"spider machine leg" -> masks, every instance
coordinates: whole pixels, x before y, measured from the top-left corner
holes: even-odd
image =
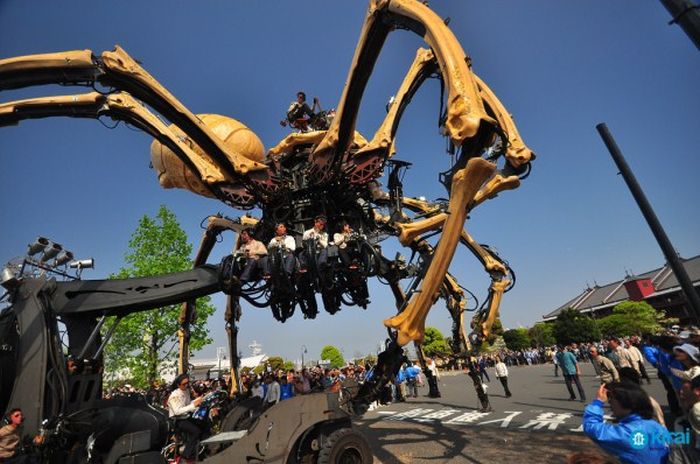
[[[191,112],[118,45],[113,51],[106,51],[98,58],[89,50],[23,56],[0,60],[0,91],[34,85],[55,84],[93,86],[96,82],[116,90],[107,93],[33,99],[5,104],[0,108],[1,124],[13,124],[22,119],[51,116],[95,117],[105,114],[132,122],[138,127],[150,133],[174,152],[198,180],[194,189],[189,182],[167,184],[177,178],[160,178],[163,187],[184,187],[201,195],[204,190],[234,206],[250,207],[256,196],[275,188],[264,164],[248,157],[225,144],[201,118]],[[145,103],[174,124],[198,150],[183,150],[182,143],[176,143],[177,137],[159,128],[153,132],[153,128],[159,126],[153,120],[154,116],[143,107]],[[113,95],[122,100],[114,102]]]
[[[243,216],[237,221],[218,215],[207,217],[207,225],[193,264],[195,267],[206,262],[219,236],[226,230],[230,230],[238,234],[245,228],[254,226],[258,221],[254,218]],[[240,389],[238,374],[238,354],[237,337],[238,329],[236,324],[241,316],[238,292],[231,291],[236,285],[232,282],[227,282],[228,294],[225,316],[226,330],[229,341],[230,371],[231,381],[229,393],[232,397],[238,394]],[[178,374],[188,372],[189,354],[190,329],[191,325],[196,323],[196,301],[192,300],[182,303],[179,319],[180,327],[178,331],[179,347]],[[237,239],[235,249],[240,245]]]
[[[456,146],[460,146],[468,155],[463,161],[477,153],[487,144],[496,130],[497,121],[486,112],[476,84],[460,44],[441,18],[421,2],[414,0],[371,0],[344,89],[333,120],[323,139],[314,149],[312,158],[316,167],[315,176],[320,181],[329,180],[334,172],[339,172],[345,162],[352,162],[349,149],[354,137],[356,119],[366,85],[388,34],[396,29],[408,29],[421,36],[433,50],[440,73],[448,91],[446,116],[443,125],[447,134]],[[388,151],[393,144],[392,139],[382,141]],[[390,132],[395,132],[393,123]]]
[[[450,195],[449,208],[446,212],[438,205],[431,205],[426,209],[420,200],[406,199],[405,206],[420,214],[423,219],[405,225],[411,219],[393,210],[391,216],[379,219],[396,230],[401,243],[415,250],[421,246],[428,255],[421,277],[421,288],[412,288],[406,296],[395,284],[392,288],[401,313],[384,324],[395,331],[396,341],[383,353],[389,362],[398,369],[399,347],[409,341],[419,342],[423,339],[425,318],[442,285],[445,294],[447,270],[461,235],[467,211],[504,190],[515,188],[519,185],[519,177],[534,156],[521,142],[510,116],[487,86],[470,72],[468,59],[442,20],[421,3],[412,0],[372,1],[336,116],[321,142],[315,146],[312,156],[319,167],[317,174],[321,180],[329,177],[333,170],[343,168],[355,183],[370,182],[394,152],[394,138],[401,114],[422,82],[437,71],[448,91],[447,108],[440,122],[452,145],[461,148],[461,155],[449,176],[447,184]],[[407,28],[424,37],[432,50],[419,50],[380,129],[369,143],[350,153],[349,149],[361,96],[382,44],[391,28]],[[495,164],[476,158],[485,148],[499,139],[506,159],[506,167],[497,173]],[[443,233],[434,251],[422,238],[422,234],[435,231]],[[380,356],[378,382],[387,380],[396,371],[384,365]],[[378,204],[391,200],[390,196],[377,192],[374,198]],[[498,290],[496,286],[490,307],[495,309],[500,301]],[[364,393],[371,394],[369,385]]]
[[[469,340],[465,332],[464,316],[465,308],[465,303],[464,292],[454,277],[448,274],[445,279],[441,293],[441,296],[446,300],[447,307],[453,319],[452,349],[454,353],[466,353],[463,360],[466,364],[467,373],[472,381],[479,400],[481,404],[481,412],[492,411],[489,399],[477,370],[475,360],[472,355],[473,351],[470,347]]]
[[[492,175],[495,169],[494,164],[480,158],[472,158],[467,163],[466,167],[456,172],[453,178],[449,206],[449,213],[442,226],[442,235],[428,266],[420,288],[416,290],[416,296],[410,300],[405,310],[398,315],[385,321],[386,326],[397,330],[397,340],[399,345],[404,345],[410,341],[422,341],[424,334],[424,326],[428,311],[432,305],[441,285],[457,246],[467,213],[466,205],[470,203],[483,183]]]

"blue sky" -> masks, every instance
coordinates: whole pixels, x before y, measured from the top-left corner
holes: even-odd
[[[495,247],[517,272],[517,287],[505,296],[501,309],[505,326],[530,325],[596,280],[600,284],[622,278],[626,269],[639,273],[663,265],[662,254],[594,128],[597,123],[606,121],[679,253],[686,258],[700,253],[700,222],[697,211],[700,134],[700,54],[679,28],[666,25],[670,17],[659,1],[603,1],[568,2],[542,1],[431,1],[431,7],[445,18],[473,62],[473,69],[490,85],[514,116],[524,141],[538,154],[531,175],[518,190],[506,193],[474,210],[467,225],[477,240]],[[227,2],[42,2],[0,1],[0,57],[88,48],[97,53],[120,44],[195,113],[221,113],[241,120],[258,134],[268,149],[289,132],[277,124],[298,89],[319,98],[325,107],[335,106],[342,90],[367,6],[361,1]],[[195,247],[201,237],[200,221],[210,213],[241,214],[218,202],[183,191],[161,189],[148,165],[150,137],[122,125],[110,131],[95,120],[58,118],[30,121],[0,129],[0,261],[22,254],[36,235],[47,235],[82,257],[94,256],[98,267],[84,276],[101,279],[121,267],[129,238],[142,214],[153,215],[162,203],[173,209]],[[268,353],[297,359],[303,343],[313,359],[327,342],[341,347],[346,356],[373,351],[386,333],[380,321],[394,313],[388,288],[372,283],[372,305],[366,310],[348,309],[307,322],[298,315],[281,325],[266,311],[245,307],[239,339],[245,353],[250,342],[257,339]],[[414,162],[405,179],[405,193],[433,198],[444,196],[436,175],[448,166],[443,140],[437,133],[439,86],[432,80],[421,89],[403,119],[397,138],[397,157]],[[383,118],[385,103],[398,87],[422,39],[404,30],[390,35],[365,93],[357,128],[369,138]],[[451,268],[462,284],[483,299],[489,282],[484,272],[467,252],[458,252]],[[82,93],[90,90],[55,86],[3,92],[0,102],[31,96]],[[210,326],[216,342],[199,356],[213,358],[216,346],[224,346],[223,296],[213,297],[220,308]],[[432,311],[427,322],[447,332],[450,322],[440,302]],[[211,261],[217,261],[233,244],[229,234],[213,253]]]

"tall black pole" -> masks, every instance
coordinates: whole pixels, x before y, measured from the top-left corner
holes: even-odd
[[[669,12],[673,18],[669,24],[679,24],[694,43],[699,50],[700,48],[700,7],[691,0],[661,0],[661,2]]]
[[[625,181],[662,250],[682,289],[690,306],[690,312],[696,323],[700,323],[700,298],[696,292],[691,281],[676,252],[647,199],[605,123],[600,123],[596,127],[601,136],[621,174]]]

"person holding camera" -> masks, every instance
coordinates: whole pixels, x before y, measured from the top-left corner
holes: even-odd
[[[338,253],[343,264],[343,265],[352,270],[358,268],[356,257],[351,256],[351,249],[348,248],[348,243],[355,238],[355,234],[352,228],[348,222],[344,221],[341,226],[341,231],[333,235],[333,242],[338,248]]]
[[[204,395],[192,400],[190,393],[190,381],[187,374],[180,374],[173,382],[174,389],[170,395],[167,402],[170,418],[175,420],[176,428],[182,432],[184,444],[183,458],[193,461],[196,457],[197,444],[204,431],[201,423],[191,418],[191,415],[203,401]]]
[[[621,463],[640,464],[658,464],[665,463],[669,450],[668,444],[655,438],[666,436],[666,429],[654,419],[654,411],[649,397],[639,385],[629,382],[613,382],[609,384],[602,384],[598,391],[596,400],[585,407],[583,421],[583,432],[604,450],[620,459]],[[605,422],[603,406],[607,401],[609,404],[616,423]]]

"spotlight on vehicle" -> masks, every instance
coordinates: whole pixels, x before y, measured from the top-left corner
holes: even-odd
[[[94,268],[94,259],[92,258],[87,258],[89,259],[77,260],[70,263],[69,262],[69,266],[70,268],[81,269],[90,269]]]
[[[54,263],[55,266],[60,266],[64,265],[75,258],[72,252],[66,250],[62,250],[57,256]]]
[[[43,263],[57,256],[62,250],[62,246],[59,244],[51,242],[44,250],[43,254],[40,261]]]
[[[19,284],[19,280],[16,275],[14,271],[9,267],[5,267],[0,274],[0,285],[6,289],[10,290],[14,288]]]
[[[46,248],[49,244],[49,239],[39,236],[33,243],[28,245],[27,255],[32,256],[38,253]]]

